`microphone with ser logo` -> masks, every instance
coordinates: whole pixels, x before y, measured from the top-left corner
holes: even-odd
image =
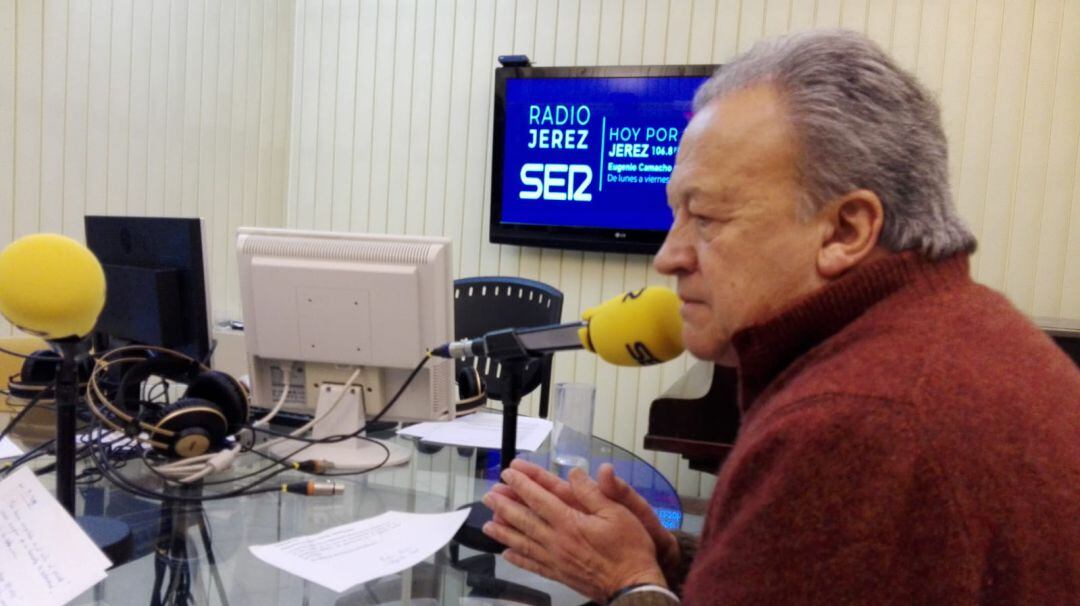
[[[556,351],[583,349],[593,352],[609,363],[622,366],[646,366],[669,361],[683,352],[682,323],[679,313],[680,302],[675,292],[663,287],[652,286],[621,294],[584,312],[580,322],[529,328],[513,328],[493,331],[479,337],[444,344],[432,350],[432,355],[459,359],[481,355],[496,359],[526,358]]]

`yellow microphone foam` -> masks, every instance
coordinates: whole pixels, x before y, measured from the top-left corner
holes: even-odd
[[[17,327],[50,340],[84,336],[91,332],[105,303],[105,279],[102,267],[91,251],[73,239],[58,234],[35,234],[15,240],[0,252],[0,314]]]
[[[679,312],[681,302],[672,290],[662,287],[648,287],[622,294],[584,312],[582,318],[588,325],[580,329],[578,333],[584,347],[593,352],[609,363],[626,366],[643,366],[665,362],[681,354],[684,348],[682,340],[682,321]]]

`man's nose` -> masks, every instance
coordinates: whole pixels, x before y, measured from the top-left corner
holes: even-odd
[[[675,220],[653,262],[654,268],[663,275],[676,275],[692,272],[696,266],[696,258],[694,250],[689,241],[685,221]]]

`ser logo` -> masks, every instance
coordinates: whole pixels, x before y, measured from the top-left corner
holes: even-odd
[[[661,362],[648,348],[643,342],[636,342],[634,343],[625,345],[629,355],[641,366],[653,365]]]
[[[519,194],[519,198],[525,200],[539,199],[557,201],[574,201],[587,202],[592,200],[592,195],[587,190],[593,178],[591,167],[583,164],[555,164],[527,163],[522,166],[520,173],[521,184],[531,189],[523,189]]]

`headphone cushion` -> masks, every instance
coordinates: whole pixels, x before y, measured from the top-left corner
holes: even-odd
[[[225,443],[228,425],[226,417],[216,404],[208,400],[197,398],[184,398],[162,409],[160,417],[155,423],[156,428],[174,432],[174,436],[170,439],[159,434],[154,438],[168,444],[168,450],[164,454],[182,457],[196,456],[220,449]]]
[[[240,431],[248,421],[249,409],[247,396],[233,379],[228,375],[219,371],[207,371],[199,374],[190,381],[184,395],[184,400],[193,398],[207,400],[215,404],[226,417],[228,428],[228,435],[232,435]]]
[[[41,394],[39,399],[50,400],[55,397],[53,386],[56,377],[60,359],[59,354],[53,350],[46,349],[36,351],[28,355],[23,361],[19,373],[9,378],[7,389],[12,397],[24,400],[30,400]]]
[[[486,403],[486,398],[479,397],[484,393],[484,383],[479,373],[475,367],[468,365],[464,365],[458,370],[456,378],[458,390],[458,398],[462,403],[458,404],[456,409],[458,413],[466,412],[482,406]]]

